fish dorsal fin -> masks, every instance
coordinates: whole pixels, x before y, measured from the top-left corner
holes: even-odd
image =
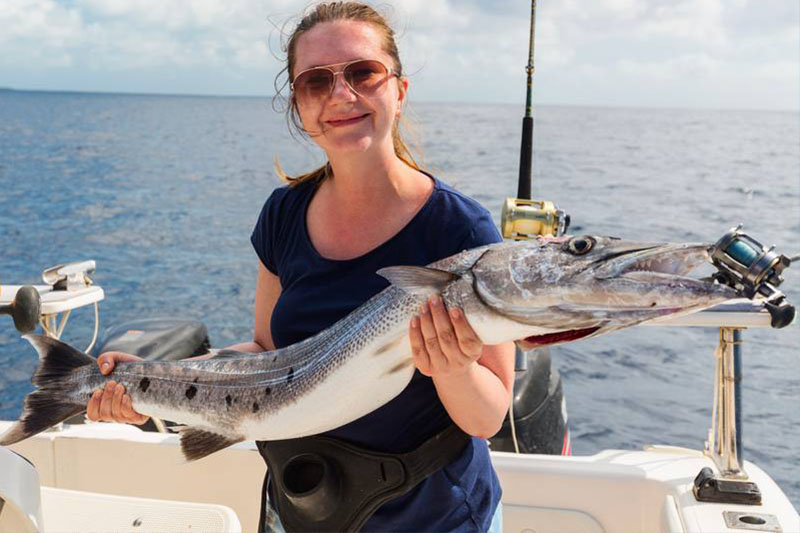
[[[192,461],[197,460],[244,440],[243,436],[226,436],[204,430],[191,427],[186,427],[180,431],[180,441],[183,454],[187,461]]]
[[[439,293],[450,283],[459,278],[459,276],[450,272],[427,267],[411,266],[394,266],[382,268],[376,272],[386,279],[393,285],[411,294],[427,297]]]

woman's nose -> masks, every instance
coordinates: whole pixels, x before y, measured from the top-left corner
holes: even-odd
[[[356,99],[357,95],[350,85],[346,81],[342,72],[337,72],[334,76],[333,85],[330,96],[330,100],[339,100],[350,101]]]

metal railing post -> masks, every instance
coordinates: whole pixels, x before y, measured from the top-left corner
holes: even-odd
[[[740,410],[739,388],[741,360],[740,346],[741,342],[741,332],[740,328],[720,327],[720,344],[716,351],[715,394],[714,411],[712,415],[712,426],[707,451],[715,463],[722,477],[740,479],[748,478],[741,465]]]

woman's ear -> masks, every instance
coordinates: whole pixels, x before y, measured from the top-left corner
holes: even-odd
[[[396,113],[396,117],[400,115],[407,95],[409,86],[409,82],[408,78],[404,77],[397,77],[398,87],[398,105]]]

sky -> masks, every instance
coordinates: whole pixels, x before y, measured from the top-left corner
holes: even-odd
[[[796,0],[537,0],[534,103],[549,104],[684,108],[796,110],[800,109],[800,3]],[[274,78],[282,67],[282,39],[309,2],[289,0],[0,0],[0,87],[23,89],[182,94],[247,95],[262,96],[274,94]],[[411,102],[524,103],[530,15],[529,0],[391,0],[375,4],[387,13],[399,36],[400,54],[412,86]]]

